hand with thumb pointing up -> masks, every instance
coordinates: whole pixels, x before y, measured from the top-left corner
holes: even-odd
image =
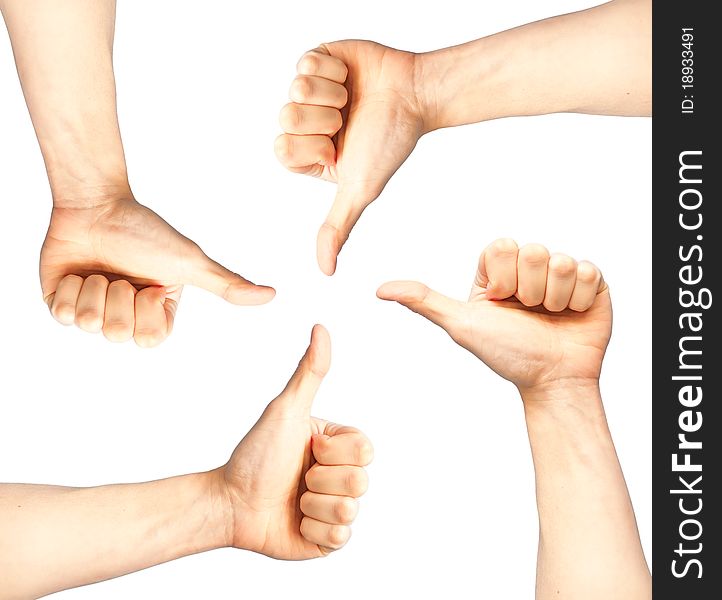
[[[367,476],[363,467],[371,461],[373,452],[370,441],[355,428],[334,424],[311,416],[311,405],[330,364],[330,341],[327,331],[317,324],[313,330],[309,347],[284,390],[267,407],[258,421],[236,448],[227,464],[214,472],[218,483],[219,501],[227,504],[228,545],[258,552],[278,559],[299,560],[320,557],[344,546],[350,536],[350,526],[358,510],[357,498],[366,492]]]

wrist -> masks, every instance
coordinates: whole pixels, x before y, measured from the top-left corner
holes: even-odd
[[[415,82],[417,96],[423,115],[425,133],[438,129],[479,122],[503,116],[498,109],[501,103],[498,97],[499,91],[493,87],[493,75],[498,66],[492,56],[488,55],[484,49],[486,40],[482,39],[471,43],[437,50],[416,55]]]
[[[577,427],[583,422],[588,423],[603,422],[606,428],[606,421],[598,379],[594,378],[568,378],[549,382],[526,388],[519,388],[523,403],[527,423],[534,422],[544,423],[556,427]]]
[[[34,120],[55,206],[64,207],[68,205],[84,207],[100,198],[126,193],[129,188],[126,163],[122,144],[117,126],[96,122],[98,118],[91,115],[86,123],[69,117],[60,124],[53,122],[46,123],[39,117]]]
[[[138,553],[146,555],[142,562],[147,566],[198,553],[224,547],[226,536],[223,506],[218,500],[213,472],[188,474],[145,483],[97,488],[111,494],[115,501],[126,507],[124,519],[110,524],[121,536],[141,540],[144,548]],[[130,528],[136,529],[132,535]],[[123,523],[122,529],[117,525]]]
[[[209,530],[213,532],[212,536],[217,548],[236,546],[234,537],[236,517],[232,500],[224,474],[224,469],[222,467],[205,473],[199,474],[204,478],[203,483],[208,499]]]
[[[53,208],[60,209],[90,209],[107,207],[121,201],[134,199],[125,173],[119,173],[103,177],[86,178],[82,180],[53,179],[48,170],[51,186],[53,202]]]
[[[589,397],[595,397],[600,395],[599,390],[599,379],[596,377],[585,376],[573,377],[570,376],[541,382],[528,386],[516,386],[525,404],[537,402],[547,402],[557,400],[564,401],[572,398]]]
[[[414,61],[412,81],[415,96],[422,123],[422,135],[443,127],[439,123],[439,116],[437,74],[437,61],[433,56],[435,52],[413,54]]]
[[[414,87],[423,127],[423,134],[443,128],[448,126],[446,116],[446,94],[452,91],[446,89],[442,83],[448,74],[450,67],[450,49],[414,54]]]

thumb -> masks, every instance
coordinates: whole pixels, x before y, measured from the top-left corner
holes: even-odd
[[[339,186],[333,205],[324,223],[319,230],[317,241],[317,258],[319,266],[323,273],[327,275],[333,275],[336,269],[338,255],[349,236],[351,231],[365,209],[376,197],[368,199],[362,195],[350,192]]]
[[[377,298],[395,301],[426,318],[442,328],[455,340],[459,338],[459,334],[463,332],[465,322],[467,318],[466,303],[461,302],[450,298],[431,289],[422,283],[409,281],[394,281],[382,285],[377,291]]]
[[[268,303],[275,295],[275,291],[272,287],[255,285],[240,275],[229,270],[200,252],[200,258],[194,259],[188,273],[188,283],[212,292],[232,304],[241,305],[258,305]]]
[[[313,327],[310,343],[296,370],[283,391],[273,403],[280,404],[285,408],[300,408],[309,413],[314,399],[324,377],[330,368],[331,346],[329,334],[323,326],[318,324]]]

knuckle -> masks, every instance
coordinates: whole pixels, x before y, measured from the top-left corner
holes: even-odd
[[[573,300],[571,300],[568,308],[575,312],[584,312],[589,308],[587,304],[579,301]]]
[[[549,260],[549,252],[545,247],[539,244],[527,244],[520,251],[521,260],[528,265],[537,266],[546,265]]]
[[[342,79],[345,81],[348,76],[348,67],[344,62],[337,58],[339,65]]]
[[[301,521],[300,527],[300,531],[301,535],[309,541],[313,543],[319,543],[319,532],[315,531],[314,522],[315,520],[310,517],[304,516]]]
[[[81,276],[74,274],[71,274],[64,276],[61,282],[66,284],[70,283],[74,283],[75,284],[80,285],[83,283],[83,279]]]
[[[355,469],[350,469],[346,477],[346,487],[351,496],[357,497],[362,495],[368,490],[368,478],[364,470],[360,468],[353,468]]]
[[[526,306],[532,307],[533,306],[537,306],[541,304],[543,300],[543,291],[535,294],[525,290],[520,289],[517,294],[519,301]]]
[[[313,74],[317,72],[320,66],[320,59],[314,52],[308,52],[302,56],[298,62],[297,67],[298,73],[305,74]]]
[[[362,439],[356,444],[355,451],[355,457],[357,464],[361,466],[365,466],[369,464],[373,459],[374,452],[371,443],[367,439]]]
[[[109,284],[109,289],[115,290],[127,293],[135,293],[136,289],[131,283],[124,279],[120,279],[114,281]]]
[[[328,538],[329,546],[335,548],[339,548],[346,544],[350,536],[350,532],[349,528],[343,525],[333,525],[329,527]]]
[[[159,286],[150,286],[141,290],[136,297],[136,302],[141,304],[143,306],[151,306],[157,303],[163,303],[166,296],[166,292],[164,288]],[[149,327],[148,330],[152,331],[157,328]]]
[[[303,516],[300,523],[299,530],[301,534],[304,538],[307,538],[308,534],[307,525],[308,517],[304,516]]]
[[[75,317],[75,307],[73,304],[66,302],[61,302],[59,303],[54,303],[51,308],[51,313],[55,319],[64,324],[72,324]]]
[[[575,273],[577,268],[577,265],[575,260],[569,256],[561,254],[555,254],[550,257],[549,262],[549,271],[555,275],[564,277],[569,276]]]
[[[311,500],[311,495],[310,497],[311,492],[307,491],[302,494],[300,498],[299,505],[301,511],[304,515],[308,513],[309,507]]]
[[[301,124],[302,120],[301,112],[298,106],[294,103],[287,103],[281,110],[279,117],[279,121],[281,126],[284,131],[294,130]]]
[[[324,462],[323,460],[328,450],[328,443],[326,439],[320,437],[313,439],[312,450],[315,457],[319,462]]]
[[[343,118],[341,112],[337,109],[333,109],[333,118],[329,122],[329,126],[327,132],[330,135],[334,134],[342,128],[343,124]]]
[[[295,78],[291,86],[291,99],[295,101],[295,102],[304,103],[310,99],[313,92],[313,85],[309,77],[301,75]]]
[[[333,141],[327,137],[323,141],[323,143],[319,151],[319,162],[326,161],[333,161],[336,157],[336,148]]]
[[[84,309],[76,313],[75,320],[76,325],[82,330],[90,332],[96,332],[100,330],[102,325],[102,317],[97,311],[90,309]]]
[[[313,491],[315,487],[316,479],[316,467],[314,466],[307,471],[305,475],[305,480],[306,486],[309,490]]]
[[[356,518],[358,510],[357,506],[357,501],[351,498],[344,497],[339,499],[334,506],[334,515],[338,523],[347,524],[351,523]]]
[[[595,265],[588,261],[581,261],[577,266],[577,280],[583,283],[591,284],[597,281],[600,276],[599,270]]]
[[[557,301],[545,300],[543,305],[546,310],[550,312],[559,312],[563,311],[566,307]]]
[[[406,299],[412,302],[423,303],[431,293],[431,288],[424,284],[419,284],[411,288],[407,293]]]
[[[276,155],[281,162],[287,162],[292,158],[293,152],[293,144],[291,136],[287,135],[281,135],[276,138],[274,145],[274,150]]]
[[[339,84],[338,85],[341,91],[340,106],[342,107],[346,105],[348,103],[349,95],[347,88],[343,85]]]
[[[86,284],[101,285],[108,285],[108,280],[105,276],[98,274],[93,274],[88,276],[86,280]]]
[[[515,241],[510,238],[500,238],[493,242],[492,243],[489,248],[489,253],[495,258],[514,256],[518,253],[518,247]]]
[[[112,342],[124,342],[130,339],[133,334],[133,326],[129,323],[121,321],[109,321],[103,327],[103,333],[106,338],[107,339]]]
[[[496,296],[501,299],[512,297],[517,290],[517,280],[508,276],[503,276],[493,282],[493,290]],[[511,276],[516,275],[513,272]]]

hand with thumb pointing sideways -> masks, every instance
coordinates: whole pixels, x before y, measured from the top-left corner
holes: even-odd
[[[611,333],[612,315],[609,291],[598,268],[590,262],[577,260],[562,254],[551,254],[540,244],[530,244],[519,248],[513,240],[499,239],[488,246],[481,255],[469,300],[464,302],[449,298],[417,282],[399,281],[383,284],[376,293],[380,299],[396,301],[440,326],[460,345],[474,354],[499,375],[515,384],[523,394],[561,384],[577,385],[598,384],[602,362]]]
[[[269,287],[255,285],[209,258],[198,245],[178,232],[155,213],[135,200],[128,189],[115,195],[79,205],[57,206],[53,209],[48,232],[41,251],[40,274],[43,296],[56,320],[65,325],[74,324],[88,332],[102,332],[108,340],[120,342],[134,338],[137,344],[144,347],[156,346],[170,334],[183,285],[188,284],[198,286],[214,293],[231,303],[241,305],[262,305],[274,297],[275,291]]]

